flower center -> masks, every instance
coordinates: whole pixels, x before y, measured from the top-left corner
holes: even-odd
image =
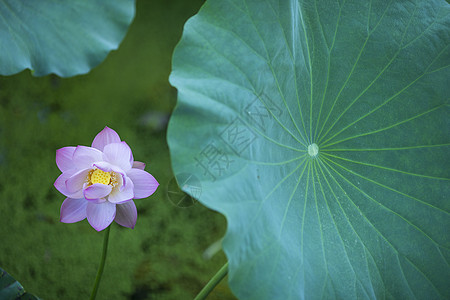
[[[90,181],[92,184],[99,183],[106,185],[109,185],[111,182],[111,175],[109,172],[105,172],[99,169],[97,169],[93,171],[90,177]]]
[[[314,143],[308,146],[308,154],[312,157],[318,156],[317,155],[319,151],[319,148],[317,144],[315,143]]]

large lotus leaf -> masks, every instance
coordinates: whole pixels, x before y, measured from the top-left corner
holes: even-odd
[[[178,103],[170,122],[168,138],[175,174],[190,174],[200,182],[196,189],[183,185],[186,192],[197,195],[203,204],[224,214],[229,222],[223,246],[229,259],[230,285],[234,293],[241,299],[450,299],[450,190],[449,181],[450,121],[449,117],[450,73],[450,6],[443,0],[392,1],[378,0],[366,1],[208,0],[197,15],[186,23],[183,36],[174,54],[171,82],[178,90]]]
[[[110,51],[116,49],[122,40],[134,16],[135,8],[135,0],[108,1],[100,0],[76,0],[64,1],[44,0],[34,1],[0,0],[0,75],[11,75],[28,68],[32,70],[34,75],[40,76],[52,73],[65,77],[86,73],[103,61]]]
[[[21,284],[17,281],[9,274],[0,267],[0,299],[5,300],[15,300],[19,299],[24,300],[37,300],[40,299],[33,295],[26,292]]]

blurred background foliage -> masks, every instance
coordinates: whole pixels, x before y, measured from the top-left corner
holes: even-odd
[[[180,38],[184,22],[198,11],[203,1],[162,0],[154,1],[138,0],[135,19],[119,49],[111,53],[103,63],[87,75],[64,79],[55,76],[33,77],[28,70],[14,76],[0,78],[0,203],[0,266],[17,279],[27,291],[43,299],[88,299],[101,255],[103,233],[98,233],[85,221],[72,224],[59,223],[59,208],[65,198],[53,187],[53,183],[60,173],[55,164],[55,150],[65,146],[90,145],[95,135],[107,125],[115,130],[131,147],[136,160],[146,162],[146,169],[161,182],[157,192],[149,198],[135,201],[138,209],[138,220],[134,231],[112,224],[108,257],[97,299],[191,299],[227,260],[222,251],[206,261],[201,253],[225,234],[226,218],[198,204],[185,208],[176,207],[167,197],[167,185],[173,177],[166,139],[166,129],[168,118],[176,102],[176,90],[168,84],[173,49]],[[208,299],[234,299],[224,280]]]

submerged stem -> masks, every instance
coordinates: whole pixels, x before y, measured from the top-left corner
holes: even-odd
[[[211,292],[227,274],[228,272],[228,262],[221,267],[221,268],[211,279],[204,287],[197,296],[196,296],[194,300],[201,300],[206,299],[206,298]]]
[[[100,263],[94,285],[91,295],[90,300],[94,300],[96,297],[97,292],[102,275],[105,264],[107,253],[110,229],[111,225],[106,228],[104,234],[103,249]]]

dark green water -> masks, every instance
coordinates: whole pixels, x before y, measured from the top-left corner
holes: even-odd
[[[60,173],[55,164],[55,150],[64,146],[89,145],[96,134],[106,125],[114,129],[132,148],[135,159],[147,163],[146,170],[153,174],[160,183],[157,192],[149,198],[135,201],[138,209],[138,220],[134,231],[114,224],[111,230],[109,253],[97,299],[191,299],[223,264],[226,259],[221,251],[209,260],[204,260],[201,255],[207,247],[224,235],[226,227],[225,218],[198,203],[188,208],[177,207],[169,201],[166,191],[169,182],[173,176],[166,141],[166,121],[176,102],[176,90],[168,84],[173,49],[180,38],[184,22],[198,10],[203,1],[152,1],[140,0],[137,4],[137,15],[124,41],[118,50],[111,53],[103,63],[86,75],[66,79],[50,76],[40,78],[32,77],[28,70],[14,76],[0,78],[0,266],[22,283],[26,290],[44,299],[87,299],[91,291],[102,249],[102,233],[98,233],[85,221],[72,224],[59,223],[59,210],[64,198],[52,185]],[[224,281],[209,299],[233,299]]]

